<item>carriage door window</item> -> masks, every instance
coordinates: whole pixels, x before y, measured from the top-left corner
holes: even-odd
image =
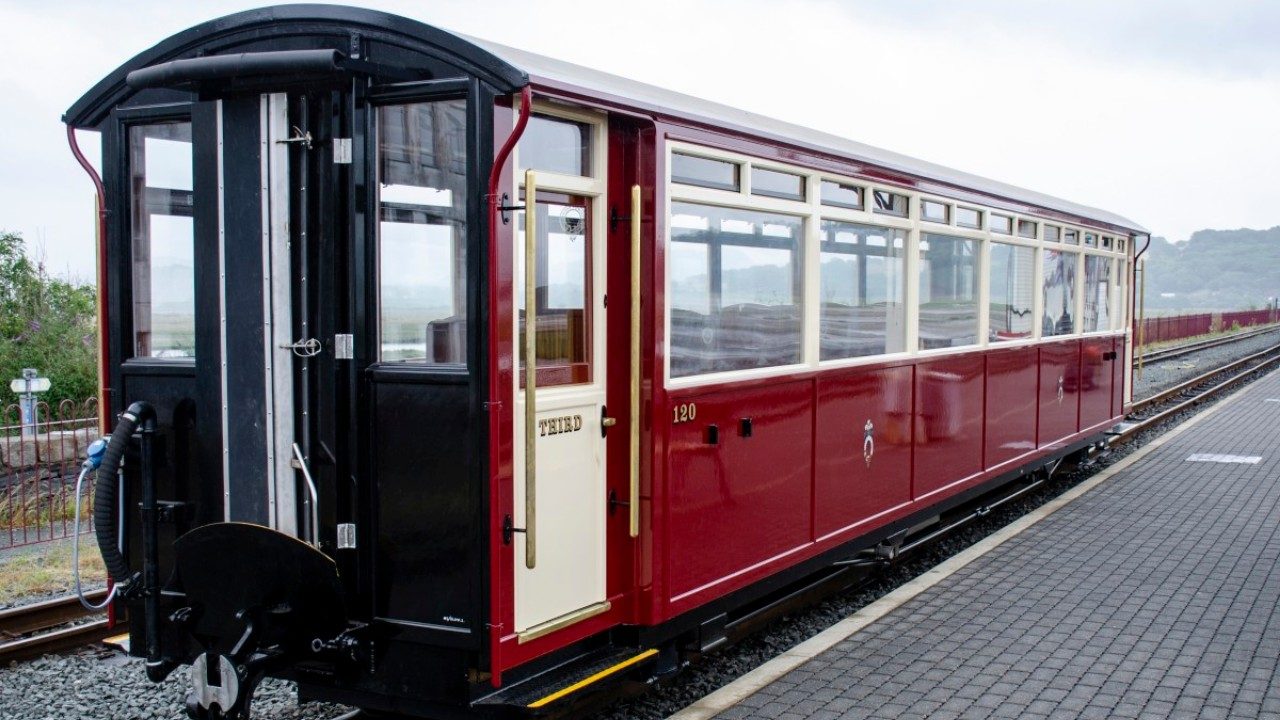
[[[535,227],[539,252],[535,262],[537,326],[535,341],[537,357],[538,387],[590,382],[591,309],[588,299],[593,294],[590,282],[591,256],[589,202],[583,197],[538,191],[535,206]],[[515,277],[517,305],[520,314],[518,347],[524,351],[524,254],[518,251]],[[524,233],[524,215],[520,212],[516,233]]]
[[[195,326],[192,139],[189,121],[132,126],[129,133],[132,257],[132,291],[135,357],[171,359],[193,358],[195,354]]]
[[[381,361],[427,364],[462,364],[466,362],[466,99],[457,99],[382,107],[378,109],[379,224],[378,267],[380,355]]]

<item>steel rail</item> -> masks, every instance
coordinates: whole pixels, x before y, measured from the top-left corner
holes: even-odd
[[[1158,425],[1197,405],[1207,401],[1238,385],[1253,373],[1272,368],[1280,362],[1280,344],[1207,372],[1135,403],[1131,407],[1131,413],[1140,412],[1189,391],[1195,394],[1152,415],[1138,420],[1123,428],[1108,439],[1108,444],[1114,446],[1127,442],[1140,433]],[[1221,379],[1222,381],[1208,387],[1202,387]]]
[[[84,609],[74,595],[22,606],[0,610],[0,666],[7,662],[30,659],[48,653],[61,652],[101,640],[110,635],[121,631],[121,626],[109,627],[109,621],[100,613],[93,613]],[[99,602],[107,595],[105,588],[85,594],[89,602]]]
[[[1143,354],[1142,359],[1144,363],[1160,362],[1210,348],[1231,343],[1279,330],[1274,324],[1260,329],[1232,334],[1227,336],[1198,341]]]

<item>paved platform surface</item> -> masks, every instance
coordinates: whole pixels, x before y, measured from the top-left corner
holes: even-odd
[[[720,713],[718,718],[885,718],[1280,718],[1280,567],[1280,375],[1273,372],[1091,490],[852,635]],[[1187,460],[1197,454],[1223,456],[1204,461]]]

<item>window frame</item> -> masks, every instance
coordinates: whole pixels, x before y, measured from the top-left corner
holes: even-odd
[[[137,355],[137,346],[134,296],[133,197],[132,188],[121,194],[117,211],[117,257],[128,257],[129,263],[115,264],[111,271],[115,276],[115,288],[107,288],[115,298],[120,338],[110,344],[112,355],[123,368],[182,368],[194,371],[201,348],[200,292],[201,254],[198,239],[200,228],[196,222],[195,187],[200,177],[195,142],[195,122],[192,103],[176,103],[118,110],[113,112],[115,138],[104,132],[102,140],[104,160],[114,141],[114,155],[117,159],[121,179],[127,186],[131,183],[132,165],[130,138],[134,127],[185,122],[192,126],[192,142],[193,280],[195,313],[194,332],[195,349],[190,357],[158,357]],[[109,328],[100,328],[98,332],[109,332]]]
[[[911,358],[925,358],[992,349],[1007,349],[1082,338],[1078,321],[1070,334],[1042,336],[1044,253],[1051,250],[1076,255],[1074,317],[1082,317],[1084,254],[1101,254],[1114,259],[1128,254],[1065,243],[1066,233],[1073,232],[1079,240],[1085,232],[1118,234],[1116,230],[1096,223],[1067,222],[1051,213],[1028,212],[913,190],[854,174],[842,174],[706,144],[704,138],[671,133],[661,148],[666,158],[676,152],[734,163],[741,169],[740,187],[734,191],[673,183],[670,178],[670,162],[666,163],[663,198],[659,256],[664,266],[660,268],[664,300],[670,297],[670,274],[665,266],[671,246],[671,204],[686,202],[753,211],[799,216],[805,221],[802,276],[803,309],[801,362],[789,365],[672,377],[670,369],[671,320],[669,302],[663,302],[664,345],[662,377],[666,388],[675,391],[808,372],[897,362]],[[848,222],[904,231],[904,307],[906,328],[902,352],[822,360],[820,356],[820,285],[821,229],[824,221]],[[925,232],[977,241],[978,343],[919,351],[919,242]],[[990,342],[990,248],[995,241],[1008,245],[1030,248],[1034,254],[1033,321],[1030,337]],[[807,177],[804,201],[752,194],[751,174],[755,166]],[[860,209],[822,202],[821,189],[825,181],[861,190],[863,204]],[[905,196],[906,216],[892,215],[876,208],[873,198],[877,190]],[[949,209],[948,223],[925,221],[923,217],[923,201],[944,203]],[[1009,234],[994,232],[986,226],[992,213],[1010,217]],[[959,222],[959,208],[978,212],[980,227],[968,227]],[[1051,224],[1060,229],[1059,242],[1045,241],[1045,228]],[[1017,232],[1022,222],[1033,222],[1034,238]],[[1120,305],[1128,301],[1113,279],[1112,294],[1120,293]],[[1101,330],[1098,334],[1128,332],[1128,328]]]

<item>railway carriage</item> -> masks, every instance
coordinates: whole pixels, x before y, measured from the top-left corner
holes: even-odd
[[[103,396],[116,428],[97,487],[98,540],[120,589],[114,608],[155,681],[188,664],[192,717],[246,717],[255,684],[266,675],[297,680],[300,696],[425,717],[559,712],[631,681],[662,677],[785,600],[855,568],[881,563],[1007,488],[1024,487],[1063,457],[1089,447],[1124,414],[1129,395],[1131,276],[1142,227],[1117,215],[368,9],[295,5],[238,13],[183,31],[135,57],[92,88],[64,116],[77,157],[76,129],[102,133],[100,242]]]

